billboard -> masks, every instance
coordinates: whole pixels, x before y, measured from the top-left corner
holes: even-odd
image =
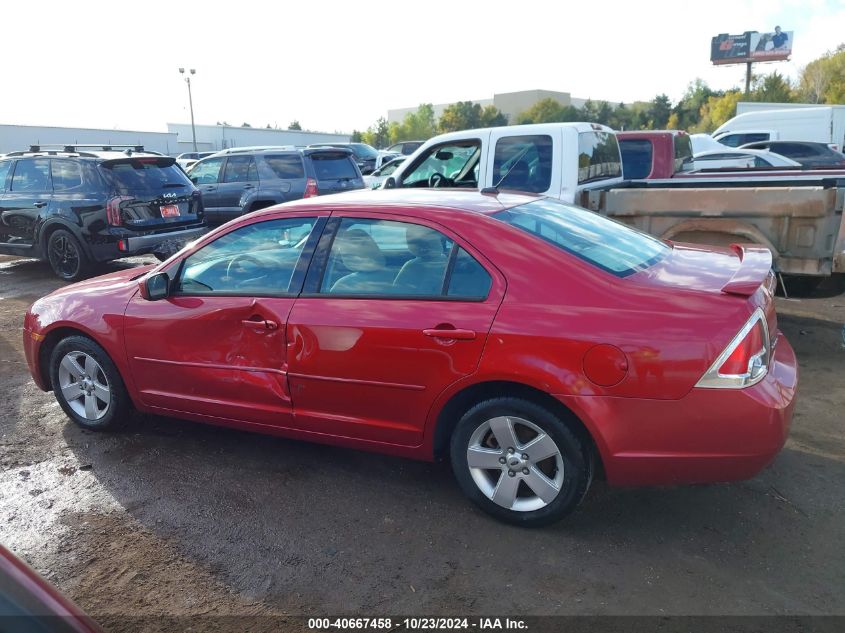
[[[713,64],[732,64],[759,61],[776,61],[788,59],[792,51],[793,31],[784,31],[777,25],[772,32],[765,32],[749,31],[739,35],[721,34],[711,39],[711,60]]]

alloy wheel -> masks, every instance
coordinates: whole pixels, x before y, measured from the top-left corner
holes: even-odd
[[[70,278],[77,274],[80,262],[79,252],[76,246],[71,239],[65,235],[59,235],[50,241],[49,257],[54,269],[63,277]]]
[[[543,508],[553,502],[562,489],[564,480],[564,463],[560,449],[550,435],[531,421],[513,416],[498,416],[485,421],[477,427],[470,438],[466,453],[470,474],[481,492],[497,505],[514,511],[527,512]]]
[[[61,360],[58,371],[59,385],[62,396],[73,411],[81,417],[89,421],[94,422],[103,418],[108,410],[111,399],[111,392],[107,377],[99,363],[90,355],[84,352],[76,351],[67,353]]]

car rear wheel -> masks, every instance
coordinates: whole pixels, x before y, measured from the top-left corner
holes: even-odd
[[[50,234],[47,245],[48,260],[52,269],[57,276],[66,281],[74,282],[83,278],[88,271],[89,262],[79,243],[72,233],[64,229],[57,229]]]
[[[483,401],[467,411],[458,423],[451,440],[451,455],[453,470],[464,493],[482,509],[498,519],[514,524],[529,527],[542,526],[558,521],[572,512],[584,497],[590,484],[592,471],[591,459],[578,438],[564,421],[547,409],[531,401],[505,397]]]
[[[129,399],[123,382],[116,367],[105,351],[93,341],[83,336],[72,336],[62,340],[53,350],[50,360],[50,376],[54,394],[61,407],[72,420],[86,429],[103,430],[114,428],[124,421],[128,412]]]

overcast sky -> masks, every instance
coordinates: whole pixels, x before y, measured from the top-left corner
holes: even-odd
[[[775,25],[795,31],[793,61],[758,65],[759,72],[777,70],[794,78],[804,64],[845,41],[845,3],[841,0],[757,0],[553,2],[518,0],[390,2],[382,3],[358,1],[256,2],[64,1],[4,2],[0,41],[5,51],[0,96],[0,123],[112,128],[163,131],[167,122],[189,122],[187,91],[177,67],[197,69],[193,87],[196,122],[286,126],[297,118],[307,130],[346,131],[365,128],[391,108],[492,97],[493,93],[539,88],[568,92],[576,97],[628,102],[649,99],[663,91],[676,101],[690,81],[699,76],[715,88],[729,88],[744,82],[744,66],[712,67],[709,61],[710,37],[722,32],[771,31]]]

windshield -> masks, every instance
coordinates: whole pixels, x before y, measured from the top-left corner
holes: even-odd
[[[622,277],[647,268],[660,259],[669,251],[670,247],[659,240],[630,227],[583,209],[563,204],[552,199],[543,199],[519,206],[494,214],[495,218],[533,235],[610,273]]]

